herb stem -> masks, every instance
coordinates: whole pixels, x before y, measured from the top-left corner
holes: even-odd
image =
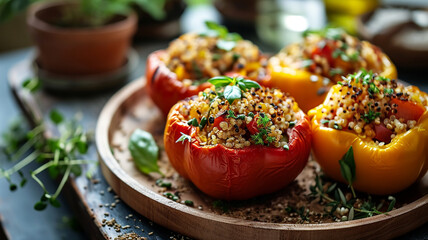
[[[59,186],[58,187],[56,191],[52,197],[52,198],[56,199],[57,197],[60,193],[66,182],[67,181],[71,170],[72,164],[70,164],[70,160],[66,159],[64,159],[66,165],[68,162],[68,165],[64,175],[63,176]]]
[[[26,153],[39,139],[38,137],[35,137],[28,141],[18,149],[16,153],[12,156],[11,161],[13,162],[17,160],[22,157],[22,155]]]
[[[3,172],[3,173],[0,177],[4,177],[2,176],[8,177],[14,173],[18,171],[32,162],[36,159],[39,154],[38,152],[34,152],[32,153],[26,157],[21,161],[19,162],[14,166],[8,170]]]
[[[354,189],[352,184],[351,186],[350,184],[350,187],[353,197],[356,198],[356,194]]]

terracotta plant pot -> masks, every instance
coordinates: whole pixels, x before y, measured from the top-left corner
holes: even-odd
[[[83,75],[98,74],[116,70],[122,66],[126,60],[126,55],[131,43],[131,39],[136,30],[137,18],[135,14],[131,14],[128,16],[117,16],[116,21],[96,28],[66,28],[55,26],[53,23],[57,22],[63,15],[64,8],[74,5],[66,2],[37,3],[30,8],[27,19],[27,23],[38,50],[37,63],[45,70],[54,73],[70,75]]]

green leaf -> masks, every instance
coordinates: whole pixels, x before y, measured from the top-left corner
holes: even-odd
[[[34,209],[38,211],[40,211],[44,210],[47,206],[48,205],[44,202],[40,201],[38,202],[34,205]]]
[[[335,184],[330,185],[327,190],[326,193],[330,193],[331,192],[336,188],[337,184],[338,183],[333,183]]]
[[[50,197],[49,202],[53,207],[59,208],[61,205],[59,201],[55,198],[51,198]]]
[[[253,88],[258,89],[262,87],[259,85],[260,84],[256,82],[251,80],[245,79],[238,81],[244,83],[246,88],[249,89]]]
[[[206,117],[202,117],[200,122],[199,127],[201,130],[206,126],[207,122],[207,118]]]
[[[227,36],[228,32],[227,28],[212,21],[205,21],[205,24],[207,28],[215,33],[217,37],[224,38]]]
[[[22,87],[23,87],[29,91],[33,93],[40,89],[41,85],[41,83],[38,78],[29,78],[22,83]]]
[[[194,206],[194,202],[190,200],[185,200],[184,203],[185,205],[190,206]]]
[[[391,211],[394,207],[396,203],[396,198],[392,196],[390,196],[389,195],[388,200],[391,201],[388,207],[387,212]]]
[[[230,104],[232,104],[236,99],[240,99],[242,95],[241,95],[242,93],[240,88],[236,86],[231,86],[229,85],[225,87],[224,92],[224,96],[229,103]]]
[[[135,3],[140,7],[148,14],[152,17],[157,20],[161,20],[165,18],[166,16],[165,10],[165,6],[166,0],[158,0],[154,1],[146,0],[133,0],[135,1],[130,1],[130,3],[118,3],[119,6],[121,6],[125,7],[125,10],[128,11],[130,7],[131,3]],[[109,2],[114,2],[112,1],[106,1],[108,2],[103,2],[103,4],[109,4]]]
[[[56,179],[59,175],[59,170],[57,166],[51,166],[48,168],[48,172],[50,176],[52,179]]]
[[[346,199],[343,193],[340,188],[337,188],[340,199],[343,205],[346,205],[347,203]]]
[[[80,165],[75,165],[71,166],[71,170],[70,168],[71,171],[76,177],[81,175],[82,173],[82,169]]]
[[[354,219],[354,207],[351,207],[351,208],[348,215],[348,221],[350,221]]]
[[[187,122],[188,125],[190,126],[194,126],[195,127],[199,126],[198,122],[196,118],[194,118],[188,121]]]
[[[210,79],[207,81],[216,87],[223,87],[228,85],[232,83],[233,81],[233,79],[227,76],[218,76]]]
[[[50,117],[51,121],[57,125],[61,123],[61,121],[62,123],[64,118],[63,116],[60,112],[54,109],[50,112]]]
[[[16,191],[17,189],[17,185],[12,183],[9,185],[10,192],[11,191]]]
[[[23,178],[20,183],[20,187],[24,187],[27,182],[27,179],[25,178]]]
[[[354,182],[356,173],[355,167],[356,168],[354,159],[353,150],[352,146],[351,146],[339,162],[341,169],[341,171],[342,175],[348,183],[350,186]]]
[[[228,40],[218,39],[216,44],[217,48],[227,51],[231,51],[236,45],[237,44],[236,41],[232,41]]]
[[[139,170],[145,174],[148,174],[152,172],[156,172],[162,174],[159,169],[158,164],[157,166],[157,161],[159,157],[159,148],[156,143],[152,135],[148,132],[144,131],[140,129],[136,129],[132,134],[128,146],[134,161]]]

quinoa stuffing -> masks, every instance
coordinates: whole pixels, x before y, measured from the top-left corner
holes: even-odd
[[[208,34],[204,34],[188,33],[171,42],[165,53],[161,58],[168,68],[177,75],[177,79],[181,81],[187,86],[200,84],[210,78],[215,76],[224,75],[225,73],[233,71],[239,73],[245,71],[245,75],[250,78],[256,80],[262,80],[266,74],[265,66],[267,65],[267,58],[262,55],[258,47],[249,41],[242,39],[237,33],[228,33],[226,28],[209,22],[207,24],[210,30]]]
[[[222,77],[234,81],[235,85],[228,85],[223,91],[213,86],[199,93],[198,95],[181,102],[181,106],[179,107],[180,119],[190,125],[198,127],[196,138],[201,146],[221,144],[229,148],[233,148],[237,149],[247,147],[251,145],[263,145],[267,146],[288,148],[287,129],[294,127],[298,121],[297,114],[300,110],[293,98],[277,89],[273,89],[262,87],[252,81],[241,78],[234,78]],[[241,96],[231,100],[229,92],[235,90],[236,94],[240,93]],[[243,83],[248,84],[246,88],[242,86]],[[216,85],[216,83],[209,80],[212,84]]]
[[[356,72],[363,68],[372,70],[374,72],[379,74],[383,72],[385,67],[391,64],[384,62],[383,55],[380,49],[365,41],[361,41],[354,37],[347,34],[342,29],[328,28],[318,32],[308,32],[304,34],[303,42],[290,45],[282,50],[274,57],[270,59],[274,65],[287,66],[296,69],[303,69],[322,76],[335,82],[340,81],[342,76]]]
[[[419,118],[427,108],[428,96],[417,88],[412,86],[405,87],[401,84],[394,80],[382,77],[367,71],[363,70],[359,72],[348,76],[343,81],[338,83],[331,91],[323,105],[318,106],[322,108],[322,116],[318,118],[321,125],[339,130],[351,131],[357,134],[362,138],[373,139],[377,145],[386,145],[397,135],[415,127]],[[404,107],[408,109],[405,111],[400,111]]]

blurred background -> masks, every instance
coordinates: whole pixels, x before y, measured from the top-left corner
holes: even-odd
[[[280,0],[166,0],[163,16],[154,18],[152,14],[147,14],[147,9],[156,8],[156,4],[146,9],[134,7],[139,17],[138,30],[134,37],[134,44],[144,41],[156,39],[171,39],[184,32],[191,31],[198,31],[204,29],[203,20],[213,20],[224,24],[232,31],[237,32],[261,45],[262,49],[271,52],[276,52],[288,44],[299,40],[303,31],[320,29],[327,25],[342,27],[352,34],[369,41],[380,47],[389,55],[399,68],[422,68],[428,66],[427,56],[428,50],[428,1],[423,0]],[[40,1],[34,0],[3,0],[0,4],[0,53],[29,46],[32,44],[26,23],[26,11],[29,5]],[[101,2],[96,0],[82,0],[86,2]],[[156,0],[151,2],[164,2]]]

